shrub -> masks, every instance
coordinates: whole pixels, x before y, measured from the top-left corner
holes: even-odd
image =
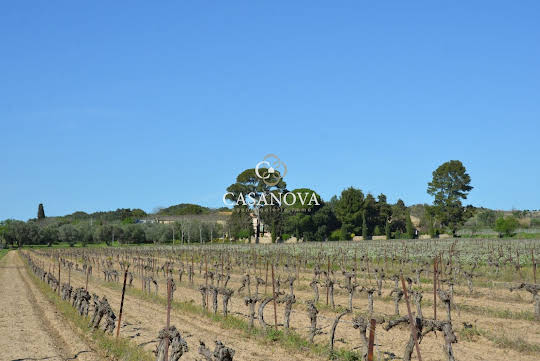
[[[341,229],[339,229],[331,232],[329,239],[331,241],[339,241],[344,239],[346,238],[342,236],[343,233]]]
[[[249,229],[242,229],[237,232],[236,237],[238,239],[245,239],[249,238],[251,234]]]
[[[513,216],[511,216],[506,218],[502,217],[498,218],[495,223],[495,231],[497,231],[501,237],[503,235],[509,236],[512,236],[517,228],[518,228],[519,224],[518,220]]]

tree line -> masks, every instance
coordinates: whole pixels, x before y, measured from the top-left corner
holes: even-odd
[[[156,215],[177,215],[176,222],[169,224],[133,223],[149,215],[141,209],[119,209],[115,211],[90,213],[78,212],[62,217],[46,218],[43,204],[39,204],[37,217],[27,222],[8,220],[0,222],[0,237],[7,244],[20,246],[26,244],[51,245],[57,242],[65,242],[72,245],[80,241],[83,245],[93,243],[138,243],[195,242],[206,242],[218,239],[245,239],[270,233],[273,241],[284,240],[294,237],[308,241],[326,241],[349,240],[357,236],[368,239],[374,236],[384,236],[388,239],[415,238],[419,232],[429,234],[434,237],[441,233],[448,233],[456,236],[457,231],[467,220],[475,219],[474,228],[481,224],[496,230],[501,235],[512,235],[519,223],[515,215],[506,217],[493,211],[462,204],[472,189],[470,177],[461,161],[454,160],[443,163],[435,170],[427,187],[427,193],[435,198],[432,205],[416,205],[408,208],[400,198],[393,204],[388,202],[385,194],[373,195],[354,187],[347,188],[326,202],[314,190],[307,188],[296,188],[291,191],[277,173],[279,181],[269,185],[256,175],[256,169],[247,169],[238,175],[235,182],[227,188],[227,199],[234,201],[240,196],[249,194],[255,198],[286,193],[300,194],[305,199],[318,200],[309,204],[297,202],[291,205],[277,204],[235,204],[226,223],[201,216],[215,214],[227,208],[217,210],[192,204],[181,204],[158,210]],[[411,211],[416,212],[420,224],[415,227],[411,219]]]
[[[41,245],[51,246],[58,243],[63,242],[73,246],[78,243],[84,246],[95,243],[116,244],[170,243],[177,242],[190,243],[194,242],[203,243],[223,237],[224,227],[222,223],[187,218],[181,221],[170,224],[150,223],[136,223],[124,224],[120,223],[102,224],[93,224],[89,222],[80,222],[75,224],[58,222],[42,222],[38,220],[31,220],[27,222],[16,220],[7,220],[0,222],[0,238],[6,246]]]

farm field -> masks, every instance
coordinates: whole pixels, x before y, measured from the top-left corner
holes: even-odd
[[[120,338],[129,341],[130,346],[142,350],[144,357],[156,359],[152,352],[161,344],[158,336],[167,322],[167,284],[172,288],[170,325],[174,325],[189,348],[181,360],[206,360],[198,351],[200,340],[212,351],[217,340],[234,352],[234,360],[361,360],[366,356],[370,319],[375,319],[374,360],[417,359],[413,344],[405,294],[405,288],[417,326],[422,328],[419,346],[423,360],[537,360],[540,355],[540,302],[535,283],[535,266],[540,240],[499,240],[449,239],[444,240],[342,242],[310,243],[294,245],[198,245],[110,248],[75,248],[27,250],[9,253],[3,261],[2,277],[6,277],[7,269],[17,269],[28,284],[48,284],[71,303],[75,289],[80,288],[107,300],[115,316],[108,321],[107,314],[98,328],[118,322],[124,272],[127,282],[120,329]],[[87,322],[92,319],[94,311],[93,300],[88,302]],[[25,270],[34,270],[31,283]],[[179,354],[171,344],[170,350],[177,358]],[[55,313],[49,306],[43,313]],[[23,259],[29,267],[22,269]],[[434,298],[434,280],[437,292]]]

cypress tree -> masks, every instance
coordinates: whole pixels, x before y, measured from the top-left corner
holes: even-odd
[[[413,225],[409,214],[407,214],[406,219],[406,228],[407,238],[411,239],[414,238],[414,227]]]
[[[45,214],[43,205],[41,202],[38,207],[38,211],[37,216],[38,219],[43,219],[45,218]]]
[[[363,214],[362,232],[362,236],[364,240],[367,240],[368,238],[368,232],[367,223],[365,215],[365,211]]]
[[[387,220],[385,227],[385,234],[387,239],[391,239],[391,233],[390,224]]]
[[[431,238],[435,238],[436,234],[435,227],[434,228],[433,220],[431,219],[429,219],[429,234]]]

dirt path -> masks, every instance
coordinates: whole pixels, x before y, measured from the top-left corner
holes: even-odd
[[[75,334],[67,323],[54,307],[34,285],[29,278],[21,259],[15,251],[10,251],[0,262],[0,351],[1,349],[0,360],[12,361],[35,360],[69,360],[96,361],[102,359],[80,339]]]

